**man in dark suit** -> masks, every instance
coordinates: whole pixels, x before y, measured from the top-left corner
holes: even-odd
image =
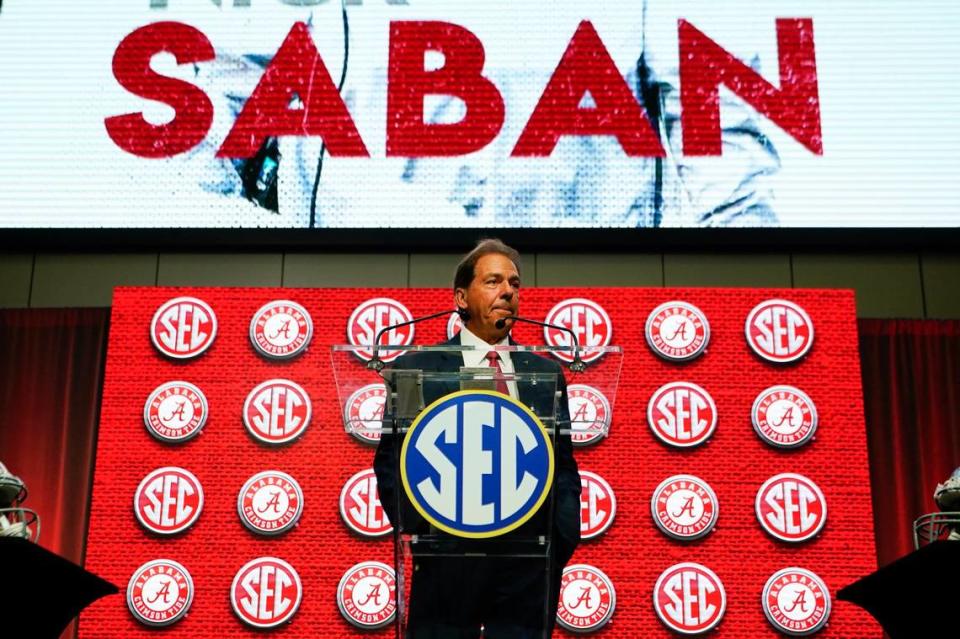
[[[539,639],[550,636],[554,625],[562,571],[579,541],[581,484],[569,434],[557,436],[555,477],[551,497],[529,521],[499,539],[518,539],[550,534],[549,558],[414,556],[407,635],[411,639],[478,639],[482,629],[484,639]],[[556,373],[559,391],[558,426],[569,429],[566,385],[561,367],[555,362],[531,353],[486,351],[484,347],[510,344],[511,317],[518,314],[520,280],[518,252],[498,240],[485,240],[464,257],[457,269],[454,282],[454,299],[464,318],[464,329],[446,344],[475,346],[478,350],[462,352],[418,352],[401,356],[392,367],[396,370],[413,369],[456,372],[462,367],[492,366],[506,373],[519,372]],[[397,452],[402,439],[386,433],[381,437],[374,461],[381,501],[391,522],[398,522],[398,502],[403,510],[404,532],[431,532],[428,524],[416,513],[395,481]],[[500,389],[541,414],[552,411],[553,395],[529,383],[499,380]],[[424,382],[424,400],[426,404],[459,389],[456,385]],[[482,552],[482,542],[463,542],[462,548]],[[498,329],[498,320],[508,320]]]

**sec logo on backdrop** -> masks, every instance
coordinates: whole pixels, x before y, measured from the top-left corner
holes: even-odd
[[[757,519],[766,532],[775,538],[787,542],[803,542],[817,535],[826,523],[827,507],[825,498],[818,485],[805,476],[793,473],[782,473],[767,480],[756,493],[755,508]]]
[[[143,564],[134,572],[129,581],[126,593],[127,606],[134,618],[145,626],[156,627],[169,626],[184,617],[190,609],[194,595],[194,586],[189,572],[179,563],[168,559],[158,559]]]
[[[230,589],[230,596],[232,608],[239,619],[251,627],[264,629],[278,626],[290,620],[297,611],[302,600],[303,590],[299,575],[290,564],[281,559],[273,557],[260,557],[247,563],[236,573]]]
[[[208,349],[213,342],[217,332],[217,319],[212,309],[205,301],[192,297],[178,297],[165,302],[155,313],[151,321],[150,330],[151,341],[162,354],[175,359],[186,359],[198,356]]]
[[[814,337],[814,326],[809,316],[800,306],[785,300],[773,299],[762,302],[752,309],[747,318],[745,328],[746,339],[751,349],[763,359],[776,363],[789,363],[797,360],[806,355],[812,345]]]
[[[683,562],[664,570],[656,582],[653,595],[655,610],[662,623],[673,631],[683,634],[697,634],[704,633],[716,627],[724,615],[726,607],[726,597],[724,588],[718,576],[706,566],[690,562]]]
[[[546,323],[559,325],[571,329],[576,336],[581,348],[609,346],[612,335],[612,323],[606,311],[598,304],[590,300],[578,298],[572,298],[560,302],[551,309],[544,320]],[[575,345],[569,333],[549,327],[544,327],[545,343],[550,346],[571,347]],[[573,362],[573,351],[554,351],[553,355],[565,362]],[[587,362],[595,361],[602,356],[602,352],[587,352],[582,355],[582,361]]]
[[[371,347],[378,333],[384,328],[400,323],[411,321],[413,317],[409,310],[398,301],[388,298],[375,298],[366,301],[357,306],[350,316],[347,325],[347,337],[350,344],[360,347]],[[391,362],[403,353],[398,350],[389,350],[389,346],[407,346],[412,344],[414,339],[414,325],[410,324],[384,333],[380,340],[379,358],[385,362]],[[369,361],[374,356],[371,348],[357,349],[355,354],[362,359]]]
[[[553,447],[544,426],[528,408],[508,396],[492,391],[459,391],[441,398],[430,405],[415,419],[408,432],[401,449],[401,472],[404,489],[414,507],[434,526],[453,535],[472,538],[494,537],[515,529],[531,518],[544,503],[552,483],[554,471]]]
[[[151,532],[162,535],[172,535],[186,530],[197,520],[203,508],[204,500],[203,489],[198,479],[190,472],[180,467],[162,467],[151,472],[139,483],[134,496],[134,512],[141,525]]]
[[[358,472],[348,479],[341,490],[339,502],[341,516],[349,528],[358,534],[365,537],[379,537],[389,534],[393,529],[387,517],[380,501],[377,489],[377,481],[375,473],[372,467]]]
[[[653,433],[660,441],[673,447],[684,448],[699,446],[708,440],[715,431],[717,423],[717,411],[715,403],[709,393],[698,385],[688,382],[673,382],[660,387],[651,397],[647,406],[647,422]]]
[[[260,384],[249,393],[244,403],[242,415],[244,423],[249,433],[260,442],[270,445],[280,445],[293,441],[303,434],[310,422],[312,411],[311,401],[305,390],[297,384],[289,380],[281,379],[273,379]]]
[[[581,539],[591,539],[601,535],[612,525],[616,512],[616,499],[613,491],[609,484],[598,474],[580,469],[579,473],[581,480],[581,523],[580,527]]]

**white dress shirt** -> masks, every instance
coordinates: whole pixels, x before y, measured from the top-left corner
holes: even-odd
[[[473,346],[476,350],[466,350],[462,352],[465,367],[472,368],[479,368],[490,367],[486,356],[489,351],[493,350],[495,346],[509,346],[509,335],[505,337],[493,346],[475,335],[464,326],[460,332],[461,346]],[[505,373],[514,373],[514,368],[508,351],[497,351],[500,358],[500,368]],[[509,378],[506,382],[511,397],[518,400],[518,391],[516,381]]]

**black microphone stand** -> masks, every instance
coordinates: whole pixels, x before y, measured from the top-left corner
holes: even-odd
[[[544,327],[551,328],[569,333],[574,344],[574,360],[567,366],[573,373],[580,373],[584,371],[586,366],[580,356],[580,349],[579,342],[575,334],[570,328],[560,325],[552,324],[536,320],[515,316],[499,319],[495,324],[498,329],[504,328],[508,320],[524,322]]]
[[[441,311],[430,315],[417,318],[385,327],[376,334],[372,352],[372,359],[367,362],[367,369],[379,372],[385,367],[385,363],[379,358],[380,345],[380,341],[384,333],[394,329],[450,314],[452,312],[459,312],[459,308],[452,311],[448,310]]]

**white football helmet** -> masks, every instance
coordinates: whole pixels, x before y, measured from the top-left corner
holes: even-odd
[[[944,483],[938,484],[934,494],[934,499],[941,511],[923,515],[914,521],[914,542],[917,549],[934,541],[945,540],[960,541],[960,467],[958,467]]]
[[[31,509],[21,507],[27,496],[27,488],[21,479],[11,474],[4,465],[0,462],[0,536],[9,537],[22,537],[35,542],[39,540],[40,526],[39,515]]]

